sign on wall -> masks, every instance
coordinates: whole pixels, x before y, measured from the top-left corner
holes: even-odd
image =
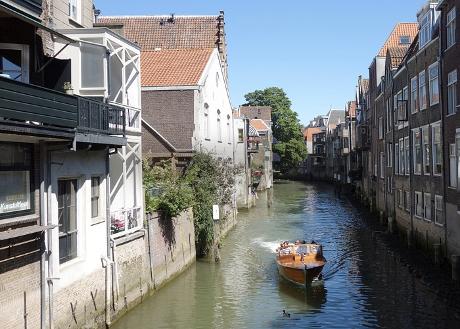
[[[213,205],[213,220],[219,220],[219,206],[217,205]]]

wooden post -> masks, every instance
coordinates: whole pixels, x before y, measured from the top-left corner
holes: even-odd
[[[452,274],[452,280],[456,281],[460,281],[460,255],[453,255],[451,256]]]

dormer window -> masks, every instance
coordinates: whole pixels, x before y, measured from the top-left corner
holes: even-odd
[[[431,15],[431,11],[428,11],[423,17],[420,22],[420,28],[419,37],[420,35],[419,44],[419,48],[421,49],[430,41],[431,41],[432,28]]]
[[[400,36],[399,44],[402,45],[409,45],[411,42],[410,36],[404,35],[405,36]]]

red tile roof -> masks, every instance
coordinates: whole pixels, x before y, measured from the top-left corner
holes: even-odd
[[[388,48],[403,46],[407,46],[407,44],[400,44],[400,36],[408,36],[411,44],[418,32],[418,23],[398,23],[390,34],[388,38],[380,50],[377,56],[382,56],[382,57],[386,56]]]
[[[269,128],[262,119],[253,119],[251,120],[250,121],[250,125],[256,129],[258,131],[268,131],[269,129]]]
[[[393,47],[389,47],[387,51],[387,56],[389,57],[391,68],[394,69],[398,68],[406,54],[409,48],[409,46],[405,45],[407,46]]]
[[[170,16],[104,16],[98,17],[96,26],[104,26],[118,28],[123,36],[130,40],[137,42],[143,50],[153,50],[159,48],[165,49],[192,48],[212,48],[219,47],[219,38],[222,42],[223,38],[219,33],[219,24],[223,24],[223,16],[174,16],[173,20]]]
[[[190,86],[197,85],[200,79],[213,51],[210,47],[203,49],[177,49],[173,50],[141,51],[141,83],[142,87],[155,87],[178,86]]]

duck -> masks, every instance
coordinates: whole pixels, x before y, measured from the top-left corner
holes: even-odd
[[[287,313],[284,309],[283,311],[283,317],[288,317],[289,318],[290,317],[290,313]]]

